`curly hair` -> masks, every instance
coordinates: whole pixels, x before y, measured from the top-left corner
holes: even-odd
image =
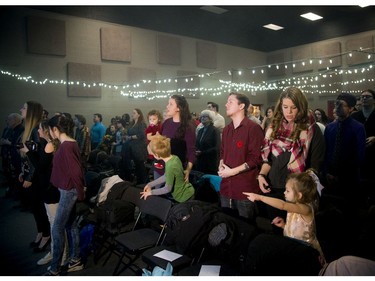
[[[289,87],[284,90],[281,94],[275,108],[274,115],[271,125],[273,130],[270,139],[273,140],[278,138],[279,130],[282,126],[283,121],[285,120],[282,108],[284,98],[289,98],[297,108],[298,112],[294,121],[295,125],[291,137],[291,139],[295,141],[299,138],[301,131],[306,130],[309,122],[308,109],[308,104],[307,100],[305,96],[299,88],[293,87]]]
[[[165,158],[170,156],[171,154],[171,148],[170,139],[164,136],[160,135],[158,135],[153,138],[150,143],[150,148],[153,153],[158,155],[160,157]]]
[[[163,122],[163,117],[160,111],[154,109],[150,111],[149,111],[147,115],[148,119],[151,116],[155,115],[156,116],[157,116],[159,123]]]

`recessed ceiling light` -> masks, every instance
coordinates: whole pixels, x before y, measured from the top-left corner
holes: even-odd
[[[300,16],[310,20],[313,21],[318,20],[324,18],[316,14],[310,12],[305,14],[300,15]]]
[[[273,24],[266,24],[268,25],[264,25],[263,27],[273,30],[277,31],[278,30],[284,29],[284,27]]]
[[[218,7],[214,6],[202,6],[200,9],[213,13],[218,14],[222,14],[228,11],[228,10]]]

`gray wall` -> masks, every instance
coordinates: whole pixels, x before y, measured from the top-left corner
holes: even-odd
[[[100,66],[102,81],[111,84],[120,84],[140,81],[129,81],[143,75],[150,75],[162,80],[177,76],[180,72],[207,73],[217,71],[221,74],[200,79],[200,86],[206,88],[219,86],[218,79],[231,80],[238,82],[256,82],[281,79],[287,77],[308,75],[318,70],[319,66],[315,63],[308,71],[302,70],[296,71],[289,68],[282,73],[259,72],[255,74],[246,73],[240,77],[235,75],[231,77],[228,73],[228,69],[244,69],[256,66],[267,65],[274,58],[282,58],[285,63],[297,59],[314,57],[318,54],[333,53],[338,43],[341,52],[357,46],[355,42],[373,45],[373,31],[277,51],[269,54],[212,42],[205,42],[216,48],[215,67],[211,68],[198,67],[196,44],[203,41],[191,38],[161,33],[143,29],[34,10],[22,7],[13,7],[0,14],[0,68],[25,77],[31,75],[35,80],[42,81],[47,78],[59,81],[68,79],[68,63],[76,63]],[[165,97],[152,100],[130,98],[122,96],[119,89],[101,87],[101,97],[68,97],[68,85],[50,84],[40,85],[22,81],[7,75],[0,75],[0,117],[3,121],[10,112],[18,112],[25,101],[30,100],[39,101],[52,115],[57,111],[83,114],[88,122],[88,126],[92,124],[92,114],[98,112],[103,114],[105,125],[108,125],[111,117],[131,112],[134,108],[140,108],[145,115],[151,109],[163,110],[169,99]],[[65,27],[65,47],[63,55],[48,54],[48,50],[41,54],[28,51],[29,41],[39,34],[28,36],[30,26],[27,19],[31,16],[63,22]],[[131,38],[130,51],[131,61],[117,61],[103,60],[101,56],[101,42],[100,31],[102,27],[130,34]],[[310,91],[306,93],[311,108],[321,107],[327,110],[327,101],[334,99],[338,92],[344,90],[356,92],[369,87],[374,89],[374,82],[369,80],[365,83],[357,84],[353,82],[361,78],[369,79],[374,76],[374,71],[359,74],[328,78],[334,81],[349,81],[348,85],[334,84],[330,86],[331,93],[317,94]],[[162,34],[180,42],[179,56],[180,60],[176,65],[160,63],[160,47],[158,40]],[[221,114],[225,116],[225,103],[230,89],[223,89],[220,95],[205,94],[199,98],[188,99],[191,111],[198,112],[205,108],[207,101],[213,100],[219,104]],[[247,92],[251,102],[263,106],[262,110],[276,101],[281,90],[264,92]],[[346,57],[342,57],[341,66],[360,64],[361,58],[353,63]],[[171,83],[152,86],[156,89],[177,89]],[[60,42],[54,42],[58,47]],[[1,124],[2,130],[5,124]]]
[[[122,83],[129,79],[131,70],[139,69],[156,73],[156,79],[163,79],[176,76],[178,71],[204,73],[241,67],[245,65],[256,64],[264,64],[267,55],[260,52],[215,43],[217,52],[217,65],[216,69],[197,68],[196,47],[196,39],[184,37],[172,36],[180,39],[181,45],[181,65],[166,65],[157,63],[157,37],[160,33],[147,30],[74,17],[48,13],[19,7],[1,17],[0,28],[2,36],[0,43],[0,68],[24,76],[30,75],[36,80],[52,79],[61,80],[67,80],[67,64],[72,62],[86,64],[100,65],[102,81],[115,84]],[[131,112],[134,108],[140,108],[145,115],[151,109],[164,110],[168,100],[166,97],[153,100],[129,98],[121,95],[119,90],[102,88],[100,98],[75,97],[68,97],[67,85],[55,84],[38,85],[21,81],[6,75],[0,75],[0,91],[1,95],[0,110],[0,118],[5,119],[6,115],[12,112],[18,112],[25,101],[30,100],[39,101],[52,115],[57,111],[83,114],[91,126],[92,114],[98,112],[103,114],[105,124],[108,125],[111,117]],[[38,16],[60,20],[65,22],[66,33],[66,56],[34,54],[27,51],[27,26],[26,22],[28,16]],[[131,30],[131,62],[106,61],[101,59],[100,40],[100,30],[104,27]],[[219,104],[221,114],[226,115],[224,106],[227,96],[227,91],[220,96],[205,95],[197,99],[188,99],[191,111],[199,112],[205,108],[207,101],[213,100]],[[213,79],[209,78],[199,84],[209,86]],[[222,77],[229,81],[230,76],[225,72]]]

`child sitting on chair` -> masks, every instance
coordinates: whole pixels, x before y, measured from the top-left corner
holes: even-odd
[[[148,196],[153,195],[160,195],[170,193],[175,201],[180,202],[178,203],[184,202],[190,199],[193,199],[195,190],[192,184],[184,181],[184,170],[182,164],[180,160],[177,156],[171,154],[170,139],[160,135],[154,136],[149,145],[150,151],[157,160],[162,159],[165,163],[165,174],[157,179],[153,181],[148,183],[144,188],[143,192],[140,193],[142,198],[146,200]],[[154,187],[159,185],[165,183],[164,187],[156,189],[151,189]]]

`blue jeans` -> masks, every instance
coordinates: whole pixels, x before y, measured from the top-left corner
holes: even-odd
[[[243,200],[239,200],[228,198],[222,195],[220,195],[221,207],[223,208],[227,208],[234,209],[238,211],[239,216],[253,220],[255,219],[256,211],[256,207],[255,203],[247,199]]]
[[[77,198],[77,192],[75,188],[68,190],[59,189],[60,193],[60,199],[52,229],[53,249],[53,256],[51,264],[51,271],[55,272],[59,272],[59,269],[64,249],[65,237],[65,231],[66,231],[69,249],[69,260],[79,260],[80,249],[79,248],[79,232],[77,223],[76,218],[76,210],[75,210]]]

